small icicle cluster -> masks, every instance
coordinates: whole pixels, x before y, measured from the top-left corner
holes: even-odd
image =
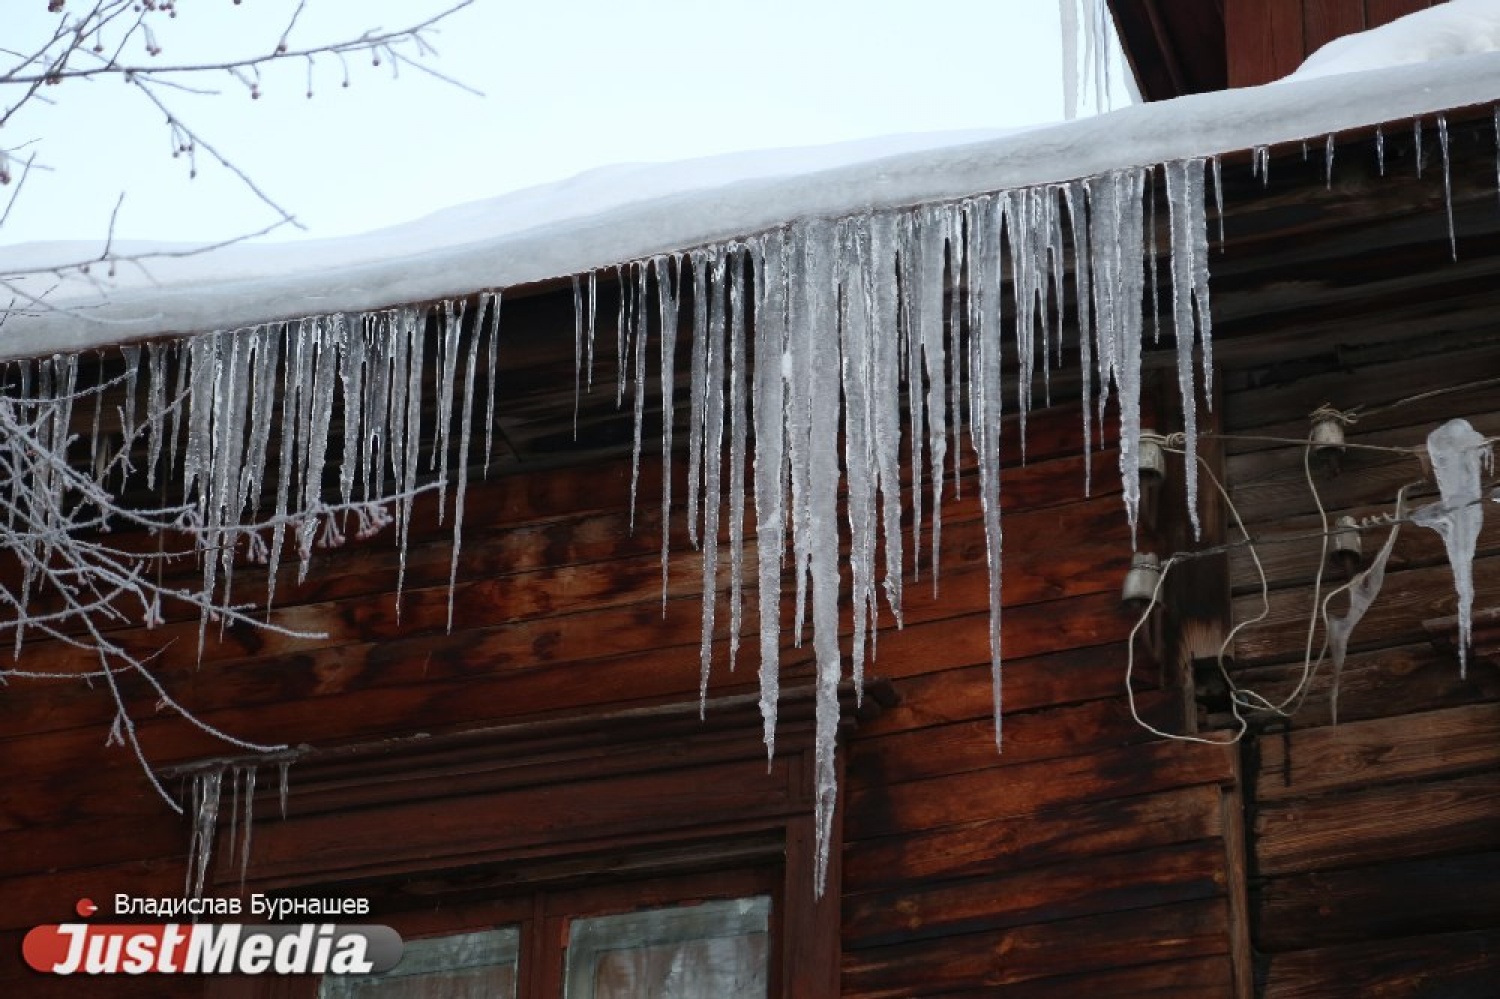
[[[227,862],[232,870],[237,863],[241,887],[245,882],[253,838],[254,806],[258,773],[257,765],[242,763],[222,763],[194,772],[189,777],[189,816],[192,822],[184,896],[197,899],[203,896],[221,812],[227,810],[229,826],[227,839],[229,852]],[[284,820],[287,810],[289,762],[283,760],[278,763],[280,813]],[[226,778],[229,790],[227,809],[224,807]]]
[[[12,533],[22,526],[36,549],[62,550],[83,530],[107,528],[112,519],[188,537],[202,557],[202,586],[197,595],[156,590],[125,554],[91,570],[113,588],[137,592],[147,626],[160,622],[162,598],[186,599],[200,608],[200,647],[209,621],[241,620],[232,590],[235,563],[242,554],[269,565],[265,607],[274,601],[279,566],[295,556],[304,579],[315,548],[340,546],[348,530],[365,537],[396,521],[404,558],[413,500],[424,488],[446,493],[452,455],[468,455],[481,340],[488,339],[488,412],[493,420],[499,297],[487,292],[477,299],[481,314],[465,325],[465,303],[442,303],[430,310],[408,307],[360,315],[337,314],[199,335],[180,341],[121,347],[122,371],[81,389],[77,355],[11,362],[3,371],[8,390],[0,399],[0,448],[11,453]],[[69,585],[40,554],[29,560],[12,627],[18,644],[31,621],[26,611],[31,594],[47,586],[65,594]],[[182,492],[152,509],[126,505],[117,495],[180,478]],[[424,365],[436,353],[437,426],[422,427]],[[465,475],[456,475],[453,562],[457,565]],[[73,410],[92,405],[91,434],[83,440],[70,431]],[[326,483],[323,474],[337,450],[337,486]],[[432,444],[432,467],[419,469],[419,454]],[[440,330],[433,350],[429,324]]]
[[[880,594],[898,624],[907,559],[900,518],[908,504],[912,512],[910,570],[921,570],[923,530],[931,533],[930,569],[937,584],[942,506],[950,478],[958,486],[960,429],[966,424],[976,457],[988,559],[996,738],[1000,739],[1001,602],[1000,422],[1006,403],[1001,358],[1009,344],[1020,364],[1012,399],[1023,427],[1037,381],[1050,399],[1050,370],[1064,352],[1064,315],[1072,312],[1084,368],[1084,434],[1114,396],[1121,416],[1120,466],[1131,524],[1138,504],[1141,367],[1147,300],[1155,301],[1151,169],[1132,167],[1069,184],[1007,191],[954,202],[800,222],[744,240],[632,263],[614,270],[620,288],[617,397],[633,392],[638,462],[651,315],[657,318],[660,385],[673,386],[680,295],[691,289],[687,525],[703,556],[701,691],[706,695],[718,611],[721,526],[728,510],[730,663],[737,652],[743,604],[747,509],[753,507],[763,719],[768,752],[774,751],[780,651],[782,566],[793,567],[795,643],[810,622],[817,678],[816,782],[819,856],[826,860],[836,793],[834,757],[844,653],[839,640],[839,591],[846,570],[852,597],[851,671],[857,693],[874,652]],[[1194,441],[1198,353],[1206,383],[1211,365],[1204,160],[1165,165],[1171,215],[1170,272],[1189,450]],[[599,275],[589,275],[587,300],[576,284],[579,385],[591,357]],[[663,388],[663,514],[671,512],[672,407]],[[1001,296],[1008,280],[1014,295],[1009,321]],[[910,487],[900,481],[904,460],[911,470]],[[847,570],[839,550],[848,540]]]
[[[1461,676],[1466,676],[1468,650],[1471,638],[1474,595],[1473,564],[1484,517],[1484,495],[1482,483],[1485,474],[1493,471],[1493,451],[1486,439],[1466,420],[1454,418],[1430,433],[1427,440],[1427,451],[1441,498],[1441,502],[1420,508],[1412,516],[1416,522],[1437,532],[1442,539],[1448,556],[1456,590]]]

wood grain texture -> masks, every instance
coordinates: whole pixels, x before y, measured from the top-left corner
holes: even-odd
[[[1333,39],[1364,30],[1367,26],[1365,6],[1365,0],[1304,0],[1304,22],[1303,43],[1306,53],[1310,55]]]
[[[1485,773],[1408,785],[1397,785],[1262,806],[1256,815],[1253,828],[1260,871],[1265,874],[1293,873],[1357,866],[1453,853],[1492,850],[1500,833],[1500,775]]]
[[[1495,995],[1495,983],[1500,980],[1500,931],[1491,929],[1483,931],[1410,937],[1399,942],[1379,941],[1301,951],[1271,958],[1267,972],[1266,999],[1363,999],[1376,995],[1386,999],[1416,999],[1435,996],[1444,999],[1488,999]]]
[[[1228,65],[1228,84],[1231,88],[1259,85],[1281,77],[1295,69],[1305,55],[1303,15],[1303,0],[1225,0],[1224,9]]]
[[[1323,727],[1293,730],[1287,738],[1267,738],[1260,743],[1260,768],[1254,791],[1259,801],[1276,801],[1396,782],[1495,769],[1500,765],[1500,702]]]

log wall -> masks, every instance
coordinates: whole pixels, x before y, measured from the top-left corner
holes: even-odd
[[[876,673],[892,682],[900,703],[851,735],[845,754],[841,986],[845,996],[962,995],[1006,985],[1006,996],[1233,995],[1245,912],[1235,873],[1241,825],[1233,751],[1155,742],[1130,719],[1123,696],[1123,639],[1131,621],[1116,605],[1130,546],[1109,449],[1090,456],[1095,495],[1086,499],[1076,405],[1032,415],[1027,463],[1006,471],[1006,747],[996,754],[990,716],[985,548],[971,468],[961,497],[946,504],[940,588],[933,592],[929,567],[907,589],[904,630],[883,617]],[[628,529],[629,461],[613,459],[472,485],[451,632],[446,630],[451,527],[438,525],[430,503],[417,512],[399,621],[392,592],[397,556],[387,537],[325,553],[304,585],[285,572],[275,622],[328,634],[317,641],[212,627],[200,662],[194,620],[177,620],[151,631],[127,624],[112,635],[130,648],[162,650],[152,665],[171,691],[209,723],[247,739],[326,746],[697,699],[700,577],[679,511],[672,524],[674,554],[665,609],[660,592],[658,464],[647,460],[634,533]],[[113,711],[103,692],[78,684],[16,682],[6,689],[0,753],[9,784],[0,804],[0,934],[8,956],[28,926],[68,919],[78,897],[180,896],[189,829],[152,794],[129,751],[104,745]],[[144,750],[164,767],[223,754],[224,745],[158,709],[151,691],[127,683]],[[752,690],[754,638],[747,634],[736,673],[724,665],[727,614],[722,612],[711,697]],[[0,960],[0,995],[74,994],[76,982],[38,979],[10,957]],[[1160,725],[1182,719],[1183,698],[1147,669],[1138,681],[1141,709]],[[21,661],[84,671],[90,662],[58,642],[27,643]],[[115,981],[110,995],[201,995],[203,982]],[[786,677],[807,677],[810,650],[783,647]],[[244,565],[235,585],[247,598],[262,591],[265,571]],[[291,813],[316,803],[300,798],[293,764]],[[1012,427],[1006,451],[1020,453]]]
[[[1253,932],[1265,996],[1280,999],[1346,996],[1488,996],[1500,980],[1500,776],[1500,668],[1480,650],[1461,678],[1455,648],[1455,594],[1442,543],[1434,532],[1407,524],[1399,533],[1382,591],[1356,631],[1339,682],[1335,725],[1332,671],[1323,663],[1300,710],[1286,723],[1271,723],[1247,744],[1245,784],[1250,820]],[[1495,385],[1461,387],[1500,370],[1500,346],[1436,335],[1389,344],[1362,363],[1350,353],[1308,377],[1257,386],[1265,370],[1241,372],[1224,402],[1230,433],[1299,440],[1308,433],[1308,413],[1323,404],[1369,412],[1348,428],[1349,447],[1333,464],[1314,459],[1309,490],[1301,445],[1230,439],[1227,465],[1231,491],[1264,567],[1269,590],[1266,602],[1248,547],[1231,556],[1234,617],[1239,622],[1267,612],[1263,622],[1241,632],[1233,648],[1234,678],[1279,703],[1294,694],[1300,679],[1321,552],[1319,498],[1328,517],[1368,518],[1391,511],[1397,488],[1427,475],[1420,457],[1361,447],[1423,447],[1428,432],[1450,418],[1464,417],[1486,436],[1500,432]],[[1475,566],[1476,615],[1500,606],[1500,518],[1488,517]],[[1386,539],[1388,527],[1362,530],[1365,566]],[[1348,570],[1329,564],[1320,585],[1324,594],[1350,580]],[[1415,503],[1433,502],[1433,487],[1427,482],[1414,489]],[[1321,625],[1312,636],[1314,654],[1323,642]]]

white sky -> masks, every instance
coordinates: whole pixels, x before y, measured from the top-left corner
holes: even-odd
[[[214,98],[163,92],[174,110],[308,227],[304,234],[283,226],[272,238],[339,235],[387,226],[451,205],[558,179],[607,163],[678,160],[745,149],[819,144],[883,134],[997,128],[1055,120],[1063,116],[1057,0],[761,0],[749,5],[663,0],[644,3],[592,0],[546,5],[480,0],[444,23],[433,39],[442,56],[433,66],[486,93],[482,99],[409,70],[393,82],[389,68],[351,59],[352,87],[343,89],[337,60],[324,57],[314,66],[314,99],[308,100],[305,63],[267,71],[259,101],[224,72],[196,79],[222,92]],[[0,245],[48,239],[102,239],[116,198],[125,191],[116,237],[203,241],[223,239],[260,228],[275,218],[229,174],[200,152],[198,179],[188,180],[185,160],[173,160],[162,116],[117,80],[46,87],[50,105],[32,104],[0,134],[0,147],[28,146],[51,170],[33,173],[0,235]],[[273,49],[295,0],[185,3],[182,12],[159,36],[162,63],[197,62]],[[405,26],[447,5],[427,0],[311,1],[290,41],[293,47],[360,34],[365,28]],[[7,0],[0,47],[22,49],[57,23],[39,0]]]

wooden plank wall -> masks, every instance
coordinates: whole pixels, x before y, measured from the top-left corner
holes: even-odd
[[[1441,0],[1225,0],[1224,8],[1229,87],[1253,86],[1276,80],[1294,71],[1307,57],[1328,42],[1342,35],[1373,28],[1432,5]]]
[[[997,756],[991,737],[984,543],[973,481],[946,508],[941,589],[934,595],[928,571],[908,588],[903,631],[884,618],[877,671],[892,680],[902,700],[847,748],[843,994],[856,997],[973,993],[1003,984],[1012,996],[1231,995],[1236,914],[1232,860],[1239,824],[1234,753],[1151,741],[1124,706],[1122,640],[1130,623],[1116,603],[1131,544],[1112,478],[1118,456],[1110,449],[1091,457],[1096,496],[1085,500],[1077,408],[1071,404],[1032,416],[1029,461],[1006,471],[1007,750]],[[663,614],[658,557],[658,465],[646,463],[634,534],[629,529],[627,459],[476,483],[470,491],[453,631],[445,630],[450,533],[427,503],[417,512],[400,621],[391,594],[398,557],[388,537],[326,553],[304,586],[285,575],[277,622],[328,634],[308,641],[231,629],[195,656],[196,621],[175,621],[153,631],[126,625],[112,636],[132,648],[162,650],[153,666],[172,692],[209,722],[246,739],[324,745],[697,697],[700,577],[678,513],[668,601]],[[128,751],[103,745],[113,711],[102,691],[77,684],[15,683],[6,688],[0,762],[8,778],[0,822],[0,995],[74,994],[73,982],[38,979],[19,966],[17,940],[29,925],[68,919],[77,897],[180,895],[189,830],[151,794]],[[160,766],[225,753],[217,741],[156,709],[154,695],[137,682],[128,689],[146,753]],[[21,661],[84,670],[89,660],[58,643],[28,643]],[[733,675],[718,662],[710,694],[745,691],[755,679],[750,640]],[[195,995],[201,982],[114,981],[111,995]],[[1183,707],[1147,677],[1139,692],[1144,711],[1166,725]],[[265,572],[245,565],[236,587],[247,596],[262,591]],[[786,673],[805,677],[810,652],[786,646]]]
[[[1115,485],[1113,452],[1095,458],[1095,499],[1079,500],[1076,408],[1062,408],[1063,445],[1038,452],[1033,432],[1030,471],[1056,470],[1071,486],[1024,502],[1031,510],[1006,514],[1005,700],[1007,707],[1004,753],[994,753],[984,605],[941,596],[946,617],[933,628],[881,636],[881,673],[895,673],[902,703],[860,730],[850,751],[844,862],[844,995],[851,997],[997,995],[1001,996],[1236,996],[1234,863],[1239,805],[1234,791],[1237,757],[1231,749],[1157,741],[1131,719],[1121,693],[1125,664],[1121,640],[1133,621],[1117,604],[1130,543]],[[1183,707],[1148,669],[1139,702],[1153,724],[1178,725]]]
[[[1253,927],[1267,998],[1279,999],[1356,996],[1493,996],[1500,977],[1500,665],[1493,659],[1470,662],[1467,679],[1460,679],[1451,623],[1431,623],[1454,613],[1455,596],[1442,545],[1434,532],[1408,525],[1401,530],[1381,594],[1356,632],[1339,687],[1337,727],[1332,724],[1332,685],[1326,664],[1313,682],[1305,704],[1287,727],[1273,726],[1249,746],[1246,779],[1254,870]],[[1350,444],[1422,448],[1429,431],[1452,417],[1464,417],[1486,436],[1500,433],[1500,412],[1494,385],[1449,392],[1386,409],[1395,402],[1500,372],[1500,338],[1486,344],[1437,334],[1348,355],[1299,381],[1254,385],[1258,378],[1231,375],[1225,410],[1230,433],[1305,439],[1310,411],[1325,403],[1370,411],[1349,429]],[[1232,493],[1261,556],[1269,582],[1268,617],[1240,634],[1233,651],[1237,680],[1278,702],[1292,694],[1301,672],[1319,550],[1320,517],[1304,476],[1301,446],[1230,440],[1227,464]],[[1369,517],[1390,510],[1396,489],[1425,475],[1419,457],[1350,448],[1335,469],[1315,461],[1312,474],[1328,516]],[[1500,607],[1500,518],[1489,516],[1481,539],[1475,573],[1477,610]],[[1243,548],[1232,557],[1235,619],[1247,620],[1261,611],[1261,588],[1252,562]],[[1387,528],[1363,531],[1366,559],[1384,543]],[[1344,570],[1329,568],[1322,592],[1347,581]]]

